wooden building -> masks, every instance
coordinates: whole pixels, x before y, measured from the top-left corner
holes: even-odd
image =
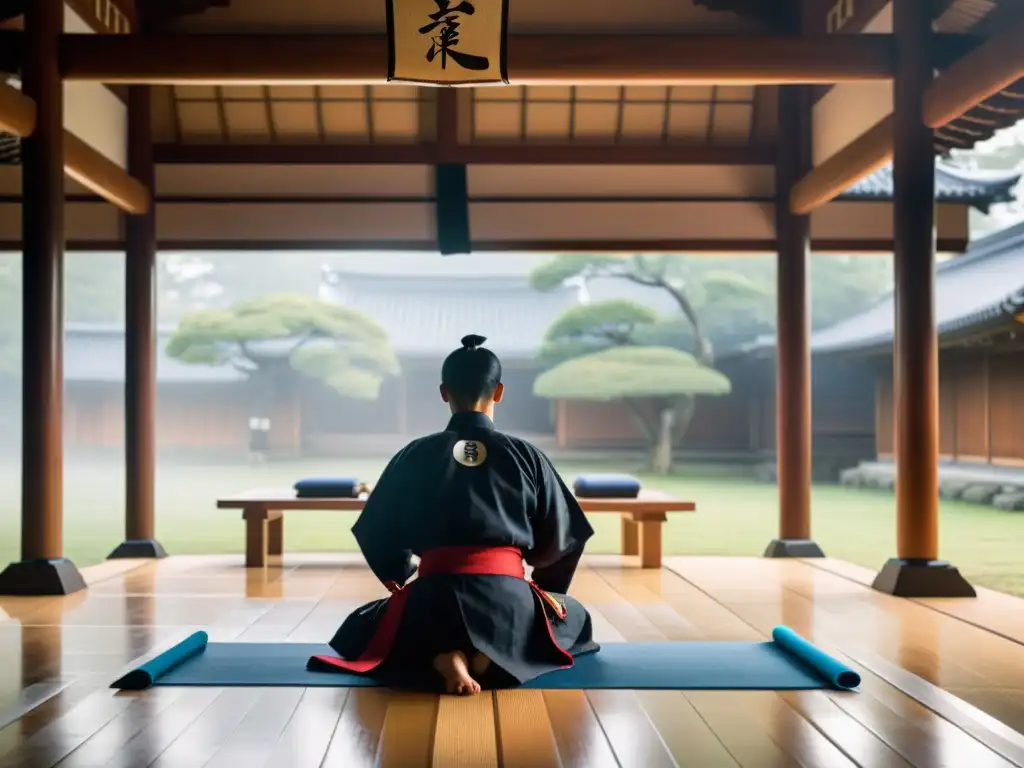
[[[965,248],[967,206],[935,203],[934,156],[953,146],[969,146],[1019,119],[1024,73],[1024,10],[1018,0],[648,0],[632,3],[513,0],[493,55],[510,87],[456,89],[385,85],[395,66],[384,3],[262,0],[11,0],[0,4],[0,67],[19,74],[23,89],[0,87],[0,129],[22,137],[21,166],[0,167],[0,244],[24,252],[21,554],[0,576],[5,721],[0,756],[8,764],[318,764],[400,766],[639,765],[976,766],[1024,763],[1020,694],[1024,664],[1019,600],[974,588],[940,554],[937,473],[940,448],[935,252]],[[217,688],[115,695],[106,686],[131,660],[166,648],[201,623],[223,640],[328,638],[342,607],[386,594],[357,557],[294,558],[242,573],[236,556],[161,557],[153,520],[158,366],[154,263],[158,249],[314,248],[441,251],[776,252],[779,263],[776,402],[779,528],[764,558],[673,558],[657,573],[611,559],[584,560],[571,591],[594,609],[599,642],[703,639],[762,641],[779,621],[850,659],[863,673],[862,691],[500,691],[462,700],[378,689]],[[894,253],[896,552],[877,574],[821,555],[811,536],[811,363],[806,264],[810,249]],[[66,247],[127,251],[125,365],[126,536],[111,561],[83,574],[63,556],[63,257]],[[894,201],[852,202],[836,198],[892,159]],[[467,73],[441,71],[439,62],[427,79],[448,86]]]
[[[717,364],[733,382],[733,391],[726,397],[702,398],[683,445],[700,455],[740,459],[774,459],[777,442],[775,399],[774,337],[762,337],[736,348],[722,350]],[[875,454],[875,372],[871,364],[857,356],[821,355],[815,359],[812,381],[812,427],[816,476],[835,480],[839,471]],[[639,445],[642,437],[623,406],[587,403],[559,403],[558,446],[571,448]],[[940,161],[936,168],[936,198],[948,204],[959,203],[987,213],[991,205],[1013,201],[1020,174],[1015,172],[979,174],[961,170]],[[891,199],[893,170],[888,166],[859,181],[841,197],[852,202]],[[663,312],[673,309],[657,291],[633,288],[626,296],[656,306]],[[812,349],[818,350],[819,339],[827,339],[833,329],[825,329],[812,335]],[[888,317],[891,334],[892,301],[872,311]],[[597,286],[598,296],[609,297],[611,286]],[[983,246],[979,242],[970,253]]]
[[[350,454],[389,455],[413,436],[429,433],[445,420],[446,408],[436,395],[439,365],[465,332],[482,332],[502,358],[507,394],[501,408],[502,427],[546,447],[571,450],[640,449],[645,443],[627,410],[618,404],[549,401],[532,396],[533,381],[539,372],[537,357],[545,331],[562,311],[579,302],[626,299],[652,307],[666,316],[680,312],[666,292],[618,279],[601,278],[540,294],[528,285],[528,274],[542,256],[514,255],[493,262],[465,256],[439,257],[408,253],[384,255],[368,260],[343,259],[344,266],[322,270],[319,298],[366,312],[384,327],[400,361],[401,375],[385,381],[376,403],[341,399],[326,387],[294,375],[277,381],[270,420],[270,453],[277,456]],[[158,328],[156,445],[164,452],[200,451],[239,456],[248,453],[249,394],[246,379],[231,367],[188,366],[163,354],[173,328]],[[69,324],[65,336],[65,439],[69,450],[120,446],[124,439],[124,329],[116,326]],[[773,459],[775,447],[774,371],[764,365],[750,366],[746,350],[723,349],[719,364],[734,384],[726,397],[702,398],[694,420],[680,445],[689,456],[746,462]],[[858,364],[826,363],[816,366],[812,401],[815,452],[820,476],[834,478],[838,470],[871,456],[875,432],[869,415],[875,405],[871,377]],[[946,205],[967,205],[981,210],[1011,199],[1019,174],[971,174],[940,163],[936,171],[936,198]],[[853,186],[842,199],[872,203],[892,198],[891,168],[884,168]]]
[[[965,255],[940,263],[935,272],[936,296],[936,320],[940,344],[938,401],[940,458],[952,462],[1024,467],[1024,348],[1024,223],[977,240]],[[876,454],[881,459],[893,459],[894,408],[892,358],[893,324],[893,299],[891,295],[864,313],[812,336],[811,345],[816,356],[861,361],[877,371],[876,424]]]

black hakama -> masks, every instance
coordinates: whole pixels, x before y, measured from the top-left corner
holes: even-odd
[[[441,681],[431,667],[435,655],[456,650],[485,654],[492,662],[484,687],[514,686],[551,671],[571,666],[575,656],[596,651],[589,613],[577,600],[566,595],[585,544],[593,532],[573,494],[566,488],[547,458],[529,443],[495,431],[489,418],[480,413],[457,413],[445,431],[413,442],[391,459],[353,530],[371,570],[392,590],[392,597],[366,604],[348,616],[329,644],[341,657],[316,657],[310,667],[368,674],[397,687],[438,688]],[[422,558],[418,575],[412,580],[411,555]],[[525,579],[523,560],[533,567],[532,580]]]

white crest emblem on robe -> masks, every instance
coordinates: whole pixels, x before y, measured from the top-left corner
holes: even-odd
[[[484,463],[487,457],[487,450],[482,442],[471,440],[460,440],[453,447],[453,458],[461,465],[471,467],[478,466]]]

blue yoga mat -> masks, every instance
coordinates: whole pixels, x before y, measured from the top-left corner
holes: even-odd
[[[529,682],[524,687],[534,689],[648,689],[695,690],[699,689],[762,690],[853,689],[861,683],[859,675],[785,627],[777,627],[770,643],[712,642],[606,643],[599,652],[577,658],[574,668],[552,672]],[[310,656],[334,653],[327,645],[290,643],[209,643],[206,633],[199,632],[116,681],[111,687],[135,691],[153,686],[202,686],[375,687],[380,683],[370,678],[354,675],[306,670]]]

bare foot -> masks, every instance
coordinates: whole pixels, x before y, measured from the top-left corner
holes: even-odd
[[[465,655],[461,650],[437,655],[433,661],[434,668],[444,679],[447,693],[463,696],[479,693],[481,689],[480,684],[470,676]]]
[[[470,661],[470,669],[473,677],[479,679],[485,674],[490,666],[491,662],[488,656],[480,652],[476,652]]]

